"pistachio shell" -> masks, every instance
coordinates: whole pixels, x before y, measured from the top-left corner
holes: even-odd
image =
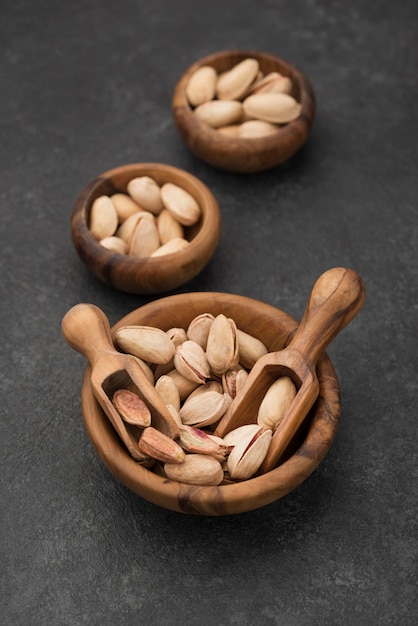
[[[209,313],[203,313],[194,318],[190,323],[187,329],[187,335],[189,339],[198,343],[205,351],[207,343],[207,340],[210,328],[214,319],[213,315]]]
[[[178,327],[174,327],[167,330],[166,333],[175,346],[176,347],[181,344],[188,339],[187,334],[184,328]]]
[[[160,240],[162,245],[173,239],[178,238],[184,238],[184,228],[174,216],[171,212],[166,209],[163,209],[158,216],[157,221],[157,228]]]
[[[179,252],[185,249],[189,244],[187,240],[183,238],[174,238],[164,244],[151,253],[150,257],[158,257]]]
[[[293,401],[297,392],[296,388],[292,380],[286,376],[282,376],[275,381],[268,389],[260,405],[257,418],[257,423],[274,431],[280,424]]]
[[[220,127],[217,129],[220,133],[229,137],[237,137],[239,134],[240,128],[240,124],[233,124],[229,125]]]
[[[234,429],[229,432],[223,436],[223,440],[226,446],[234,446],[244,438],[248,441],[252,439],[260,429],[260,425],[253,423],[249,424],[245,424]]]
[[[120,238],[116,236],[110,236],[106,237],[100,241],[100,244],[107,249],[112,252],[118,253],[123,255],[127,253],[127,243]]]
[[[267,354],[268,350],[264,343],[257,338],[237,328],[237,332],[239,351],[239,361],[242,366],[247,369],[251,369],[259,358],[264,355]]]
[[[223,471],[221,463],[212,456],[200,454],[187,454],[183,463],[179,464],[165,463],[164,468],[166,475],[169,479],[184,483],[195,485],[203,485],[208,486],[219,485],[223,479]]]
[[[243,104],[244,111],[249,115],[255,118],[269,122],[282,124],[287,123],[296,119],[300,116],[302,107],[292,96],[284,93],[262,93],[252,95],[246,98]]]
[[[177,387],[173,379],[166,375],[162,375],[156,382],[155,385],[155,389],[158,394],[166,405],[170,405],[174,407],[178,412],[180,408],[180,395]]]
[[[215,90],[217,78],[217,72],[213,67],[205,65],[198,68],[190,77],[186,86],[186,96],[189,102],[192,106],[196,106],[213,99],[215,95]]]
[[[128,244],[128,254],[140,258],[148,257],[160,247],[160,243],[157,229],[154,217],[151,213],[144,213],[139,218],[131,234]]]
[[[248,372],[241,366],[236,367],[225,372],[222,376],[222,384],[224,392],[229,394],[234,399],[248,376]]]
[[[134,355],[142,359],[147,362],[156,363],[167,363],[174,357],[175,349],[174,345],[165,332],[160,329],[149,326],[132,325],[120,327],[115,334],[115,338],[116,342],[123,351]]]
[[[216,92],[220,100],[236,100],[242,97],[256,78],[259,70],[259,65],[256,59],[247,58],[237,64],[230,70],[225,72],[218,78],[216,86]]]
[[[121,223],[127,219],[131,215],[143,209],[127,194],[123,193],[116,193],[111,196],[112,202],[116,210],[118,217],[119,222]]]
[[[188,340],[176,347],[174,358],[174,364],[179,373],[185,377],[200,384],[205,383],[210,377],[210,372],[208,360],[204,351],[200,345],[190,340]]]
[[[149,213],[142,210],[138,210],[136,213],[132,214],[121,224],[116,232],[116,235],[128,244],[129,240],[136,225],[138,221],[144,214],[148,214]]]
[[[166,374],[173,379],[178,389],[180,396],[181,401],[183,401],[201,384],[191,380],[181,375],[176,369],[172,369]]]
[[[290,78],[282,75],[277,72],[271,72],[260,79],[256,81],[249,91],[250,94],[261,93],[286,93],[290,94],[292,90],[292,83]]]
[[[215,391],[223,395],[224,391],[222,384],[219,381],[211,380],[197,387],[197,388],[188,395],[188,400],[197,395],[206,393],[210,391]]]
[[[244,138],[254,138],[263,137],[275,134],[278,132],[279,128],[278,126],[271,123],[260,120],[248,120],[240,125],[238,136]]]
[[[230,477],[235,480],[246,480],[252,477],[260,467],[265,458],[271,442],[272,434],[271,430],[266,430],[259,426],[259,431],[253,436],[242,437],[230,452],[227,462],[227,467]]]
[[[180,410],[180,415],[183,423],[190,425],[202,427],[216,423],[226,411],[228,407],[228,402],[226,394],[221,394],[215,391],[210,391],[202,395],[198,395],[190,399],[186,400]]]
[[[228,370],[234,368],[238,363],[238,352],[237,331],[235,322],[231,319],[222,314],[218,314],[215,318],[211,325],[208,336],[206,351],[207,358],[211,369],[215,374],[221,375]]]
[[[90,211],[90,223],[89,225],[91,234],[99,241],[107,237],[114,235],[117,229],[118,222],[118,218],[116,210],[109,196],[103,195],[96,198],[93,202]]]
[[[152,177],[146,176],[139,176],[141,177],[136,177],[130,180],[127,186],[128,193],[133,199],[136,202],[145,210],[157,215],[163,208],[160,191],[160,187],[156,181]]]
[[[214,100],[200,105],[193,111],[199,119],[215,129],[233,124],[239,122],[243,113],[243,108],[242,103],[234,100]]]
[[[202,430],[188,425],[182,424],[180,427],[180,432],[178,440],[181,447],[186,451],[192,453],[209,454],[221,461],[225,460],[228,452],[228,448],[223,443],[219,443],[213,439],[206,433]]]
[[[198,222],[201,212],[200,206],[193,196],[188,192],[174,183],[165,183],[161,189],[161,197],[165,207],[179,223],[185,226],[189,226]]]

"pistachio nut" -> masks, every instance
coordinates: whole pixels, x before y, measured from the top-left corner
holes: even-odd
[[[173,379],[167,375],[163,375],[156,381],[155,386],[156,391],[163,401],[165,405],[172,405],[178,412],[180,408],[180,395],[177,387]]]
[[[203,122],[215,129],[233,124],[240,121],[243,113],[243,106],[241,102],[233,100],[213,100],[199,105],[194,111],[195,115]]]
[[[210,377],[210,370],[208,360],[204,350],[202,349],[200,345],[191,340],[187,340],[175,348],[174,363],[175,367],[180,374],[189,379],[200,384],[205,383]]]
[[[295,120],[300,116],[302,108],[300,104],[291,95],[284,93],[258,93],[247,97],[244,101],[243,106],[244,111],[249,115],[255,118],[269,122],[283,124]]]
[[[256,425],[258,429],[253,431],[249,430],[246,434],[242,434],[230,452],[227,461],[227,467],[230,477],[234,480],[246,480],[255,475],[265,458],[271,442],[272,434],[272,430],[263,428],[262,426]]]
[[[190,323],[187,329],[187,338],[197,343],[206,351],[207,340],[210,328],[214,319],[215,319],[213,315],[209,313],[204,313],[195,317]]]
[[[239,134],[240,128],[240,124],[231,124],[229,125],[220,127],[216,130],[222,134],[229,137],[237,137]]]
[[[261,93],[285,93],[290,94],[292,90],[292,82],[290,78],[281,74],[278,72],[271,72],[255,82],[249,91],[250,94]]]
[[[178,372],[177,369],[171,369],[167,374],[167,376],[171,377],[174,381],[178,389],[180,396],[181,401],[183,401],[201,384],[185,377]]]
[[[183,463],[185,458],[184,450],[172,439],[160,431],[151,426],[149,426],[143,430],[138,442],[138,446],[141,452],[157,460],[174,464]]]
[[[238,366],[225,372],[222,376],[222,384],[224,392],[229,394],[233,399],[238,394],[248,376],[248,372],[242,366],[238,365]]]
[[[118,223],[118,218],[116,210],[109,196],[101,195],[94,200],[90,209],[89,228],[92,235],[99,241],[107,237],[114,235],[117,229]]]
[[[154,252],[160,247],[160,242],[154,216],[148,212],[144,212],[138,219],[129,239],[128,246],[128,254],[141,258],[150,256]]]
[[[210,391],[215,391],[223,395],[224,391],[222,384],[220,382],[213,380],[212,380],[200,385],[193,391],[189,394],[188,399],[191,399],[192,397],[206,393]]]
[[[275,381],[268,389],[260,405],[257,418],[257,423],[274,431],[279,426],[295,397],[297,392],[295,385],[290,377],[282,376]]]
[[[187,99],[192,106],[197,106],[205,102],[213,99],[215,95],[215,90],[217,78],[217,72],[213,67],[205,65],[200,67],[190,76],[185,89]]]
[[[110,197],[118,215],[118,220],[120,224],[133,214],[141,210],[141,208],[128,194],[124,193],[116,193],[110,196]]]
[[[247,58],[237,64],[231,69],[221,74],[218,78],[216,85],[216,91],[217,95],[220,100],[238,100],[245,94],[258,75],[259,65],[257,59]]]
[[[278,132],[279,128],[278,126],[269,122],[264,121],[260,120],[249,120],[242,123],[239,128],[238,136],[244,138],[254,138],[263,137],[275,134]]]
[[[161,197],[165,207],[179,223],[185,226],[189,226],[198,222],[201,212],[200,206],[193,196],[186,190],[173,183],[165,183],[161,189]]]
[[[153,251],[150,255],[152,257],[158,257],[179,252],[184,249],[189,245],[189,241],[183,238],[177,237],[179,238],[174,238],[170,240]]]
[[[213,456],[201,454],[187,454],[183,463],[179,464],[169,463],[164,463],[164,470],[167,477],[171,480],[194,485],[210,486],[214,486],[218,485],[222,482],[224,474],[221,463]]]
[[[168,363],[174,357],[175,349],[174,345],[165,332],[158,328],[148,326],[132,325],[120,327],[115,334],[115,340],[119,347],[124,351],[140,358],[147,362],[156,363]]]
[[[140,176],[132,179],[128,182],[127,189],[128,193],[143,209],[152,213],[157,216],[163,208],[160,190],[160,187],[156,181],[149,176]]]
[[[110,236],[100,240],[100,244],[107,249],[112,252],[124,255],[127,254],[127,243],[120,238],[116,236]]]
[[[264,343],[257,338],[239,329],[237,329],[239,352],[239,361],[242,366],[247,369],[251,369],[259,358],[264,355],[267,354],[268,350]]]
[[[239,358],[237,334],[237,329],[234,321],[223,314],[219,314],[215,318],[212,323],[209,331],[206,349],[206,355],[211,369],[216,375],[221,375],[228,370],[233,368],[238,364]]]
[[[222,394],[215,391],[209,391],[204,394],[195,396],[192,398],[187,398],[180,410],[180,415],[183,423],[189,425],[200,427],[208,426],[216,423],[225,413],[230,403],[230,399],[227,394]]]
[[[228,448],[223,443],[219,443],[201,429],[184,424],[180,425],[180,432],[178,440],[181,447],[186,451],[190,453],[210,454],[220,461],[224,461],[228,453]]]
[[[130,424],[143,428],[151,425],[151,414],[149,408],[137,394],[127,389],[119,389],[113,394],[112,401],[113,404],[124,421]]]
[[[184,228],[173,215],[171,212],[164,208],[160,213],[157,218],[157,228],[161,244],[163,245],[169,241],[173,239],[180,238],[184,238]]]
[[[142,210],[138,210],[123,221],[117,230],[116,235],[128,244],[128,243],[133,232],[140,217],[147,213]]]

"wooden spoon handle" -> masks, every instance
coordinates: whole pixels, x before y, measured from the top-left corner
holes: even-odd
[[[351,269],[343,268],[333,268],[320,275],[313,288],[302,320],[288,348],[295,349],[303,355],[304,359],[314,365],[328,345],[341,330],[352,320],[362,307],[365,295],[364,283],[358,274]]]
[[[106,316],[102,310],[93,304],[80,303],[71,308],[65,315],[62,321],[62,332],[67,342],[71,347],[85,356],[93,367],[99,357],[106,353],[114,353],[115,349],[112,341],[109,322]]]

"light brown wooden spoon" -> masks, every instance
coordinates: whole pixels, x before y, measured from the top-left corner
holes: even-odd
[[[281,376],[290,376],[298,391],[291,406],[275,432],[267,455],[260,469],[261,474],[275,467],[317,398],[319,391],[319,384],[316,372],[316,363],[332,340],[355,316],[363,305],[365,294],[363,281],[353,270],[342,268],[333,268],[321,275],[314,285],[302,320],[289,345],[281,351],[269,353],[260,358],[253,367],[241,392],[234,400],[215,430],[215,434],[221,437],[238,426],[255,421],[261,401],[272,382]]]
[[[112,342],[108,319],[101,309],[94,305],[83,303],[74,306],[67,312],[62,321],[62,332],[69,345],[87,358],[91,367],[91,385],[95,397],[133,458],[137,460],[144,460],[138,449],[137,439],[124,422],[112,403],[113,394],[119,389],[128,389],[138,394],[151,411],[151,424],[173,439],[179,434],[178,426],[151,384],[146,377],[134,356],[117,352]]]

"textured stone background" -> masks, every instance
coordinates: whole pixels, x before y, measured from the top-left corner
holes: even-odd
[[[3,4],[0,25],[0,123],[1,127],[0,298],[1,351],[0,484],[1,488],[0,613],[6,626],[202,625],[412,625],[417,623],[417,390],[418,242],[417,189],[418,10],[415,0],[340,3],[311,0],[306,2],[191,0],[168,1],[18,0]],[[81,417],[80,388],[85,359],[68,347],[61,336],[60,321],[71,305],[84,301],[99,305],[113,323],[151,298],[122,294],[99,283],[82,265],[70,241],[70,212],[77,195],[87,182],[109,168],[135,161],[159,161],[181,167],[201,178],[213,191],[223,211],[222,242],[209,266],[181,291],[223,291],[243,294],[272,304],[300,319],[315,278],[331,266],[350,266],[363,276],[368,291],[365,309],[328,349],[340,379],[343,406],[340,427],[328,457],[307,481],[281,501],[250,513],[222,518],[202,518],[172,513],[143,501],[119,484],[101,463],[87,437]],[[254,176],[227,175],[195,159],[181,142],[171,118],[171,96],[178,77],[198,57],[227,48],[254,48],[283,56],[308,74],[317,96],[317,118],[308,143],[296,157],[280,168]]]

